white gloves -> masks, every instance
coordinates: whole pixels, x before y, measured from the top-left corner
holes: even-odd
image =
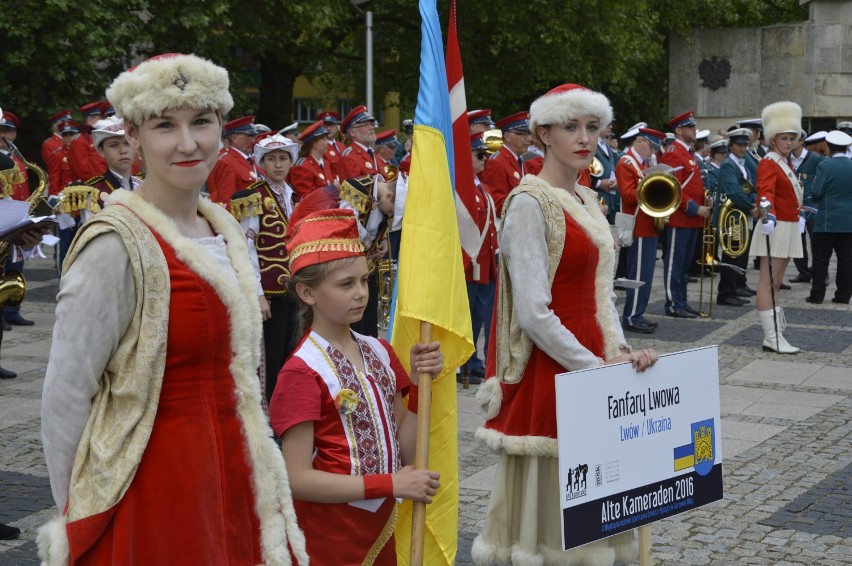
[[[806,228],[806,223],[805,218],[800,216],[798,222],[799,233],[802,234],[805,232]]]
[[[761,223],[762,230],[764,235],[768,236],[772,234],[775,228],[776,222],[770,219],[765,222],[766,223]]]

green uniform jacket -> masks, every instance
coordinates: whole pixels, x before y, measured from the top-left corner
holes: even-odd
[[[817,168],[815,181],[811,190],[811,197],[819,211],[815,214],[814,231],[818,233],[847,233],[852,232],[852,160],[842,154],[838,154],[829,159],[824,159]]]

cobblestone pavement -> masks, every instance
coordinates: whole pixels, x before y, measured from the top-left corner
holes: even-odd
[[[662,354],[710,344],[719,344],[725,499],[653,525],[653,557],[657,565],[790,565],[829,566],[852,563],[852,311],[848,305],[804,303],[810,285],[798,284],[781,294],[789,326],[785,336],[804,351],[793,357],[760,351],[761,334],[753,303],[741,308],[714,306],[711,319],[683,320],[662,317],[661,265],[658,261],[648,316],[660,324],[655,335],[627,335],[634,347],[654,347]],[[38,418],[45,365],[48,358],[57,284],[49,261],[39,261],[27,266],[28,296],[21,312],[36,322],[34,327],[17,327],[6,333],[2,349],[2,366],[20,373],[17,379],[0,381],[0,521],[23,529],[20,539],[0,542],[0,566],[38,564],[34,549],[35,529],[54,512],[40,443]],[[459,452],[460,468],[459,565],[470,565],[470,547],[483,522],[496,466],[496,457],[474,440],[475,430],[483,423],[474,400],[476,386],[459,390]],[[692,306],[698,306],[698,283],[689,288]],[[828,298],[832,297],[834,269],[832,265]],[[756,272],[749,271],[750,286],[756,286]],[[785,279],[795,276],[792,264]]]

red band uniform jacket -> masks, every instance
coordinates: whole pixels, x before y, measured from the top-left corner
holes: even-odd
[[[670,217],[669,222],[670,227],[687,228],[702,228],[705,220],[697,214],[699,206],[703,206],[705,201],[704,196],[704,188],[701,173],[695,157],[686,144],[679,140],[675,140],[659,161],[674,168],[681,167],[683,168],[673,174],[681,185],[682,195],[680,206]]]
[[[634,237],[657,237],[658,234],[654,225],[654,219],[640,210],[636,213],[638,204],[637,195],[638,187],[644,177],[644,171],[647,167],[647,162],[643,163],[630,147],[616,164],[615,174],[621,197],[622,213],[635,215]]]

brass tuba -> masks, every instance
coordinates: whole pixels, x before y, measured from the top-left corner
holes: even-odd
[[[44,200],[43,196],[47,188],[47,175],[39,166],[27,161],[11,141],[4,140],[8,147],[22,160],[26,167],[35,172],[40,181],[27,200],[30,205],[29,214],[37,213],[41,215],[48,215],[52,213],[50,205]],[[24,276],[16,270],[11,270],[0,276],[0,307],[7,306],[15,306],[23,302],[26,292],[26,282]],[[4,264],[9,255],[11,243],[7,241],[0,241],[0,265]]]
[[[664,164],[659,164],[645,170],[645,176],[639,184],[637,190],[637,202],[640,209],[647,215],[655,219],[654,223],[657,230],[662,231],[669,218],[679,206],[681,202],[682,191],[679,182],[672,173],[672,168]]]
[[[398,176],[400,171],[398,166],[391,163],[387,163],[384,168],[383,175],[386,182],[389,183],[395,181]]]
[[[486,146],[486,150],[489,155],[493,154],[499,151],[503,144],[503,135],[501,130],[497,129],[483,131],[482,138]]]
[[[722,204],[718,220],[719,242],[720,247],[724,253],[732,258],[737,258],[748,252],[750,235],[748,218],[744,212],[734,207],[732,201],[725,194],[720,197]]]

